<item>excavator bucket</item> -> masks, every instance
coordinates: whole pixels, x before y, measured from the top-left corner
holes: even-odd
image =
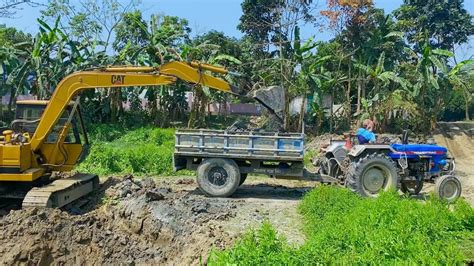
[[[98,189],[99,185],[99,179],[97,175],[85,174],[76,174],[68,178],[58,179],[47,185],[31,189],[26,195],[21,206],[26,207],[60,208]]]
[[[285,93],[283,88],[279,86],[271,86],[269,87],[264,87],[264,88],[252,91],[250,96],[264,106],[268,110],[282,121],[283,121],[285,104]]]

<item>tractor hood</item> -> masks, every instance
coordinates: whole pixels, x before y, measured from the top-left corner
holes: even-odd
[[[409,154],[427,154],[425,155],[434,154],[446,154],[448,149],[442,146],[425,144],[392,144],[391,147],[398,152],[403,152]]]

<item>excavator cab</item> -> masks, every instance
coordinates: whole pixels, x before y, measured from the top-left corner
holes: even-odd
[[[74,109],[74,102],[70,102],[66,109],[63,112],[61,116],[48,135],[43,145],[40,150],[42,155],[47,157],[49,162],[54,162],[50,166],[53,170],[60,171],[66,171],[70,170],[79,162],[84,158],[89,145],[88,139],[79,105],[76,108],[71,120],[71,126],[61,145],[63,147],[57,147],[60,134],[71,115]],[[14,132],[21,133],[28,140],[35,132],[42,115],[48,103],[46,100],[26,100],[22,101],[17,101],[15,119],[12,123],[11,127]]]
[[[35,133],[39,120],[49,101],[43,100],[24,100],[22,101],[17,101],[16,106],[15,120],[12,123],[11,129],[16,132],[27,133],[30,137]],[[72,129],[67,136],[64,143],[71,143],[80,144],[84,142],[88,145],[88,139],[82,117],[81,111],[78,105],[76,112],[73,116],[72,122]],[[71,113],[73,109],[74,102],[71,102],[62,115],[48,136],[45,143],[53,143],[57,142],[59,134]]]
[[[55,180],[51,179],[39,179],[43,176],[47,177],[53,171],[70,171],[85,157],[88,150],[88,140],[79,105],[72,101],[65,108],[56,123],[52,126],[51,131],[47,134],[44,142],[36,153],[31,153],[31,137],[35,135],[40,120],[44,119],[43,114],[49,102],[41,100],[28,100],[26,101],[17,101],[15,119],[11,125],[11,130],[4,131],[3,142],[0,157],[2,164],[0,179],[0,198],[14,198],[18,197],[23,199],[22,207],[61,207],[98,188],[99,180],[96,175],[84,174],[76,174],[68,178]],[[11,190],[12,186],[16,192],[12,194],[5,191]],[[15,184],[19,181],[25,185]]]

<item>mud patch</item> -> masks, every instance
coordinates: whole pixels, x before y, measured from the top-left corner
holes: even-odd
[[[232,202],[206,198],[184,192],[172,192],[171,188],[162,187],[158,188],[152,180],[137,181],[127,179],[107,189],[104,203],[98,208],[77,216],[69,210],[65,211],[56,209],[29,209],[12,211],[0,220],[0,255],[2,264],[16,264],[20,263],[43,264],[54,262],[54,264],[108,264],[123,263],[127,264],[140,263],[150,264],[159,263],[191,263],[197,260],[213,246],[219,246],[229,241],[224,234],[220,233],[218,238],[211,235],[217,235],[211,226],[203,226],[210,221],[222,221],[234,216],[236,207]],[[176,256],[184,252],[190,256]],[[205,244],[195,245],[197,241]]]

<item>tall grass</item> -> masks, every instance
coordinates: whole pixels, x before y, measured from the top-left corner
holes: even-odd
[[[98,126],[92,131],[91,138],[92,145],[90,153],[84,162],[79,165],[77,170],[83,172],[89,172],[101,175],[117,173],[152,174],[163,175],[172,174],[172,160],[174,144],[174,129],[148,128],[140,128],[128,131],[112,126]]]
[[[268,264],[272,265],[319,264],[461,264],[467,259],[472,261],[472,252],[464,247],[473,247],[474,235],[474,211],[464,200],[450,206],[436,199],[431,199],[426,202],[402,198],[395,192],[387,193],[376,199],[361,198],[357,195],[341,188],[322,186],[307,194],[300,205],[299,210],[303,217],[306,242],[300,247],[290,247],[283,238],[277,235],[271,225],[266,222],[260,229],[247,232],[232,248],[222,251],[213,251],[209,258],[209,264],[232,264],[247,265]]]

